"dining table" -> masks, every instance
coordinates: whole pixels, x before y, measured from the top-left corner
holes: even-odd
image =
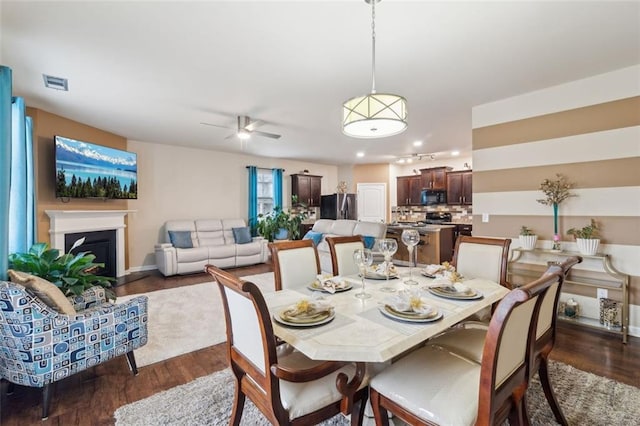
[[[414,268],[412,275],[417,284],[411,285],[405,284],[408,268],[398,267],[396,277],[390,280],[365,278],[365,291],[372,296],[368,298],[359,298],[354,295],[362,290],[361,277],[357,275],[340,277],[349,289],[332,293],[319,290],[313,285],[267,293],[263,294],[272,319],[274,334],[313,360],[356,362],[358,378],[363,378],[368,365],[388,362],[472,315],[498,302],[508,293],[508,289],[490,280],[464,276],[462,283],[477,296],[464,299],[444,297],[432,293],[429,288],[442,286],[441,281],[425,276]],[[410,319],[392,316],[385,310],[391,298],[403,293],[419,294],[437,313],[434,319],[414,321]],[[332,306],[334,315],[328,320],[322,321],[316,325],[283,323],[280,314],[303,300],[311,301],[319,300]],[[345,395],[352,393],[359,383],[348,384],[343,376],[343,383],[338,386]]]
[[[405,285],[406,268],[398,268],[397,278],[389,280],[389,285],[382,279],[365,279],[365,291],[371,294],[370,298],[362,299],[354,296],[361,288],[361,278],[357,275],[341,277],[352,286],[348,291],[338,291],[333,294],[305,287],[265,293],[264,297],[271,315],[275,335],[291,345],[311,359],[362,362],[385,362],[420,344],[477,312],[501,300],[510,290],[493,281],[469,277],[463,280],[464,285],[476,291],[480,297],[469,299],[451,299],[435,295],[428,291],[428,287],[441,285],[437,281],[414,271],[413,278],[419,283],[415,285]],[[384,313],[384,307],[389,298],[403,291],[408,292],[420,292],[430,305],[442,313],[441,319],[425,322],[414,322],[392,318]],[[332,320],[318,325],[307,326],[287,325],[275,319],[281,311],[303,299],[312,300],[322,297],[334,307],[335,315]],[[394,292],[380,291],[382,286],[393,288]]]

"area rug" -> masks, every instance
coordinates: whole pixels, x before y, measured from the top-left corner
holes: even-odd
[[[230,370],[226,369],[119,408],[114,414],[117,426],[173,425],[227,425],[231,414],[234,386]],[[564,364],[552,361],[550,365],[551,379],[565,415],[570,425],[627,425],[636,424],[640,418],[640,389],[589,373]],[[527,393],[529,415],[533,425],[557,425],[550,409],[547,404],[537,376]],[[252,403],[247,400],[242,418],[241,425],[269,425],[269,423]],[[340,414],[321,425],[349,425],[349,421]]]
[[[207,282],[188,286],[150,292],[142,294],[148,297],[148,308],[149,312],[148,331],[149,339],[146,345],[135,351],[136,360],[139,367],[144,366],[226,341],[226,329],[222,304],[218,287],[214,282]],[[242,278],[252,281],[261,288],[263,292],[273,291],[273,272],[249,276]],[[118,297],[117,302],[121,303],[141,294]]]

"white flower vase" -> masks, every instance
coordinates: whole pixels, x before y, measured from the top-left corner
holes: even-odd
[[[531,250],[535,249],[538,236],[536,235],[520,235],[519,238],[521,248],[525,250]]]
[[[579,252],[584,255],[595,255],[597,252],[600,240],[601,239],[588,239],[576,238],[576,242]]]

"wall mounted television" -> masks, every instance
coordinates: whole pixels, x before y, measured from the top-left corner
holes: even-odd
[[[55,136],[56,197],[63,198],[91,198],[114,199],[137,199],[137,154],[135,153],[60,136]]]

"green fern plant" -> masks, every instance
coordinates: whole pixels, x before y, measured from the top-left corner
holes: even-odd
[[[86,290],[94,286],[100,286],[106,289],[107,298],[116,300],[115,294],[111,289],[111,282],[115,282],[115,278],[95,275],[97,268],[104,267],[104,263],[94,263],[95,256],[89,252],[82,252],[75,254],[68,253],[61,255],[59,250],[50,248],[47,243],[35,243],[27,253],[14,253],[9,255],[9,268],[38,276],[56,285],[67,296],[80,295]],[[84,243],[84,237],[74,243],[69,252]]]

